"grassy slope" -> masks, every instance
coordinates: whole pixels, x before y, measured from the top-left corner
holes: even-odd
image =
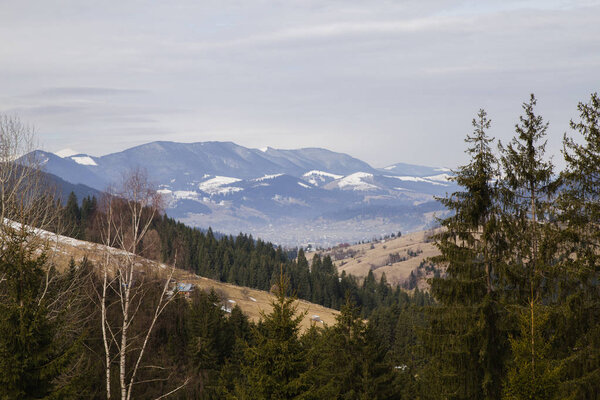
[[[403,283],[413,270],[417,268],[422,261],[429,257],[440,254],[432,242],[427,241],[428,231],[421,231],[404,235],[399,238],[394,238],[381,242],[355,245],[344,249],[335,248],[329,251],[322,252],[326,254],[330,254],[339,272],[343,271],[361,278],[365,277],[371,269],[378,280],[385,271],[386,278],[389,283],[394,285]],[[407,260],[393,263],[388,262],[392,253],[397,253],[401,258],[406,256]],[[421,253],[414,257],[408,255],[408,250]],[[336,260],[336,253],[346,257]]]
[[[257,321],[261,316],[261,312],[267,313],[271,312],[271,301],[275,298],[270,293],[263,291],[220,282],[195,275],[183,270],[175,269],[174,276],[179,282],[192,283],[198,287],[207,290],[214,289],[220,294],[224,304],[230,307],[236,302],[250,319]],[[121,251],[92,243],[46,233],[45,238],[49,241],[53,261],[59,270],[66,268],[71,257],[78,261],[85,256],[97,265],[103,260],[107,251],[117,254]],[[300,299],[297,303],[299,312],[305,313],[301,328],[306,329],[313,323],[311,319],[313,315],[318,315],[325,325],[333,325],[338,311],[305,301]],[[160,263],[146,259],[138,258],[137,263],[139,269],[151,273],[157,273],[162,277],[167,277],[170,267]]]

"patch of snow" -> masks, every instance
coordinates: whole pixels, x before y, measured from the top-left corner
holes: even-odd
[[[236,303],[236,301],[229,299],[228,302],[234,304]]]
[[[309,205],[305,202],[301,200],[291,197],[285,197],[278,194],[271,198],[273,199],[272,200],[280,204],[285,205],[296,205],[307,206]]]
[[[215,176],[214,178],[210,179],[199,184],[198,187],[201,190],[212,195],[219,194],[228,194],[239,191],[243,190],[243,188],[235,187],[221,187],[226,185],[241,181],[241,179],[233,177],[219,176]]]
[[[362,172],[358,172],[347,176],[343,178],[337,182],[338,187],[342,189],[346,188],[350,188],[355,191],[365,191],[377,189],[377,186],[364,181],[363,179],[368,179],[373,178],[373,174]]]
[[[385,167],[382,169],[387,170],[392,170],[396,168],[396,165],[392,165],[390,166]]]
[[[448,185],[426,178],[417,177],[411,176],[387,176],[387,175],[384,177],[390,178],[394,178],[402,181],[419,182],[432,184],[433,185],[446,186]]]
[[[80,154],[81,153],[69,148],[65,148],[54,153],[56,155],[61,158],[66,158],[70,157],[74,155]]]
[[[249,295],[249,299],[254,302],[256,302],[258,301],[254,298],[250,296]]]
[[[280,173],[281,174],[276,174],[266,175],[262,177],[254,179],[252,180],[255,181],[260,182],[266,180],[270,180],[278,177],[284,175]]]
[[[266,147],[259,148],[260,151],[263,152],[267,152],[269,148],[268,146]]]
[[[317,170],[313,170],[303,174],[303,177],[307,177],[316,175],[319,176],[323,176],[335,179],[339,179],[343,177],[342,175],[338,175],[322,171]]]
[[[171,194],[172,192],[171,190],[167,189],[161,189],[157,190],[157,193],[162,194]]]
[[[425,177],[425,179],[433,180],[435,181],[439,181],[448,182],[452,176],[452,175],[445,173],[440,174],[431,176],[429,176]]]
[[[446,172],[451,172],[451,169],[443,167],[439,167],[441,168],[435,168],[435,171]]]
[[[197,193],[193,191],[187,191],[179,190],[181,191],[177,191],[173,192],[173,195],[178,199],[198,200],[198,193]]]
[[[312,187],[301,182],[297,182],[301,187],[308,188],[308,189],[312,188]]]
[[[90,157],[88,156],[71,156],[70,159],[81,165],[93,166],[97,166],[96,162]]]

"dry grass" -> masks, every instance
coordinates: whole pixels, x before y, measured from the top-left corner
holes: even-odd
[[[272,308],[271,303],[275,297],[268,292],[234,285],[213,280],[195,275],[187,271],[176,269],[174,275],[175,280],[184,283],[191,283],[200,289],[207,290],[213,289],[221,295],[225,304],[231,306],[237,304],[251,320],[258,321],[261,317],[261,313],[269,313]],[[112,249],[105,246],[55,235],[46,234],[52,250],[52,261],[58,270],[63,270],[67,267],[71,257],[77,262],[86,257],[95,264],[99,264],[107,251],[118,254],[121,250]],[[306,329],[316,322],[311,321],[313,315],[318,315],[323,324],[330,326],[336,323],[335,316],[340,312],[302,300],[296,302],[298,311],[305,314],[302,323],[302,330]],[[156,273],[160,276],[166,276],[171,267],[154,261],[137,257],[138,268],[148,273]]]
[[[346,258],[335,260],[335,253],[341,250],[334,249],[322,253],[331,255],[339,272],[343,271],[363,279],[371,269],[378,280],[385,271],[387,281],[393,285],[401,284],[409,277],[410,273],[418,267],[420,263],[429,257],[440,254],[437,249],[428,239],[429,234],[426,230],[414,233],[406,234],[398,238],[389,239],[384,242],[370,243],[356,245],[345,248]],[[391,254],[396,254],[401,258],[407,258],[403,261],[391,262],[390,258]],[[415,256],[409,255],[409,252],[413,254],[419,253]]]

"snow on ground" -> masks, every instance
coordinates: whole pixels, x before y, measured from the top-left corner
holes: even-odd
[[[198,188],[202,191],[212,195],[219,194],[227,194],[243,190],[243,188],[235,187],[222,187],[227,185],[241,181],[241,179],[233,177],[219,176],[215,176],[214,178],[210,179],[199,184]]]
[[[344,176],[317,170],[313,170],[303,174],[303,178],[312,185],[319,186],[319,184],[324,183],[329,179],[333,180],[342,178]]]
[[[307,207],[308,205],[307,203],[299,199],[298,199],[291,197],[282,196],[278,194],[276,194],[271,200],[283,205],[298,205]]]
[[[297,182],[299,186],[300,185],[302,187],[310,189],[312,187],[301,182]]]
[[[71,156],[69,158],[77,163],[82,165],[93,166],[97,166],[96,162],[90,157],[88,156]]]
[[[387,176],[387,175],[384,177],[390,178],[394,178],[403,181],[420,182],[427,183],[435,185],[446,186],[445,184],[432,180],[431,177],[424,178],[411,176]]]
[[[385,167],[382,169],[387,170],[392,170],[396,168],[396,165],[392,165],[390,166]]]
[[[369,179],[373,178],[373,174],[362,172],[358,172],[347,176],[341,179],[337,183],[338,187],[342,189],[351,189],[357,191],[364,191],[378,189],[377,186],[364,181],[363,179]]]
[[[281,174],[276,174],[266,175],[262,177],[254,179],[252,180],[258,182],[259,182],[267,180],[270,180],[278,177],[284,175],[280,173]]]
[[[318,176],[322,176],[329,177],[335,179],[339,179],[343,177],[342,175],[338,175],[322,171],[317,170],[313,170],[303,174],[303,177],[307,177],[316,175]]]
[[[451,175],[447,173],[443,173],[441,174],[430,176],[425,177],[425,179],[429,179],[430,180],[448,182],[452,176],[453,175]]]

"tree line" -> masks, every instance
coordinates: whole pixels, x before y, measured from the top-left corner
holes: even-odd
[[[238,285],[268,291],[278,281],[281,264],[291,283],[290,295],[339,310],[344,303],[346,292],[350,293],[353,300],[361,310],[363,317],[367,317],[378,305],[390,305],[397,302],[402,288],[389,286],[384,274],[378,281],[371,271],[361,280],[344,272],[339,274],[330,256],[315,255],[309,263],[303,249],[285,250],[280,246],[241,233],[237,236],[216,234],[209,227],[206,231],[190,227],[163,214],[157,215],[150,222],[149,229],[138,249],[141,256],[171,265],[177,257],[177,266],[204,277]],[[101,222],[107,216],[96,197],[85,197],[80,203],[75,194],[71,192],[61,212],[61,225],[67,235],[79,239],[102,243]]]

